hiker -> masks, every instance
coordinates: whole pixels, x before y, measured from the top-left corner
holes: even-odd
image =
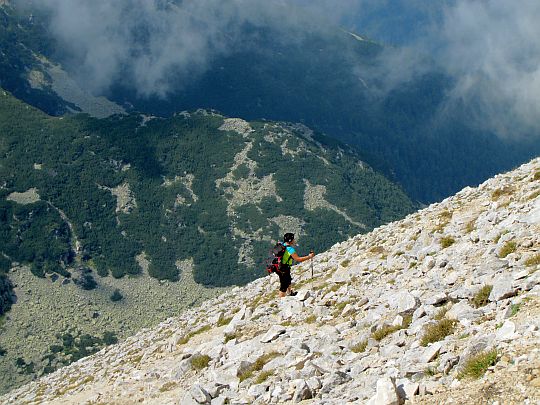
[[[293,233],[286,233],[284,236],[284,245],[286,249],[281,260],[280,268],[278,274],[280,281],[280,286],[279,295],[281,299],[287,295],[295,296],[297,292],[292,290],[291,284],[292,280],[290,271],[293,260],[297,262],[302,262],[313,258],[315,255],[313,251],[307,256],[300,257],[296,252],[295,245],[296,245],[295,236]]]

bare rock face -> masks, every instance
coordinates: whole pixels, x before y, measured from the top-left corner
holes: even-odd
[[[540,158],[513,171],[496,177],[475,188],[466,188],[458,194],[399,221],[339,243],[314,258],[312,279],[310,263],[293,267],[292,272],[299,294],[279,300],[277,277],[267,277],[229,291],[160,324],[20,388],[0,398],[0,404],[79,403],[248,404],[287,403],[333,404],[360,403],[392,405],[396,404],[482,403],[488,391],[490,403],[538,403],[540,399],[540,217]],[[223,130],[241,131],[249,139],[249,129],[241,121],[229,121]],[[502,258],[501,247],[509,241],[515,242],[513,252]],[[476,380],[467,375],[470,368],[480,370]],[[480,296],[487,286],[492,286],[489,295]],[[490,360],[476,360],[487,353]]]

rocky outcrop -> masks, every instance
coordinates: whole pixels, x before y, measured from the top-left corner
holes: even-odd
[[[140,333],[0,398],[1,403],[71,403],[248,404],[285,403],[327,404],[472,403],[538,403],[540,396],[540,158],[510,172],[496,177],[475,188],[466,188],[458,194],[403,219],[333,246],[330,250],[315,257],[313,279],[309,262],[292,269],[299,295],[278,300],[276,278],[264,278],[233,290]],[[477,380],[469,376],[471,360],[479,371]]]

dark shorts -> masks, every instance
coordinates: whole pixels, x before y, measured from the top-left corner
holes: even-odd
[[[286,292],[290,285],[291,285],[292,279],[290,271],[290,267],[282,267],[279,272],[276,273],[278,274],[280,281],[280,291],[282,292]]]

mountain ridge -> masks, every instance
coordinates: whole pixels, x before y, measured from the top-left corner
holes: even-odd
[[[540,157],[512,171],[495,177],[476,188],[467,187],[459,193],[402,219],[335,245],[328,251],[317,255],[312,279],[310,263],[293,268],[299,295],[278,300],[275,280],[261,279],[227,293],[115,345],[0,398],[7,403],[81,403],[85,402],[186,404],[271,403],[341,404],[346,403],[388,404],[405,403],[435,404],[440,401],[517,403],[540,400],[537,388],[540,384],[540,238]],[[478,355],[492,356],[482,364],[478,380],[468,378],[468,362],[480,362]]]
[[[275,121],[300,122],[354,146],[362,159],[375,169],[400,184],[412,199],[426,203],[439,200],[467,185],[477,184],[500,171],[508,169],[536,155],[540,150],[538,134],[531,133],[522,138],[502,137],[478,123],[475,100],[450,100],[455,80],[445,74],[425,55],[418,57],[431,67],[398,85],[386,82],[394,68],[386,59],[387,48],[367,41],[360,41],[338,28],[314,29],[296,38],[295,26],[274,30],[270,20],[260,26],[236,27],[242,40],[222,55],[218,53],[202,70],[188,73],[173,68],[162,83],[167,89],[166,95],[146,94],[134,85],[132,64],[127,61],[109,76],[112,86],[101,93],[127,110],[138,110],[150,115],[169,116],[180,110],[217,109],[225,115],[251,120],[269,119]],[[54,88],[62,87],[74,77],[80,76],[83,60],[76,60],[77,51],[72,55],[67,51],[76,39],[70,36],[62,46],[49,32],[48,16],[36,10],[30,20],[31,8],[17,14],[13,10],[5,15],[6,36],[0,38],[6,49],[4,58],[0,58],[0,69],[4,85],[18,97],[53,115],[82,110],[85,105],[78,106],[76,98],[63,99]],[[42,54],[55,64],[61,64],[68,73],[58,84],[43,62],[38,59]],[[88,93],[90,99],[83,103],[92,106],[100,113],[119,110],[115,105],[101,103]],[[39,74],[46,79],[41,87],[32,87],[30,73]],[[126,46],[144,46],[144,38],[139,38],[143,44],[127,42]]]

